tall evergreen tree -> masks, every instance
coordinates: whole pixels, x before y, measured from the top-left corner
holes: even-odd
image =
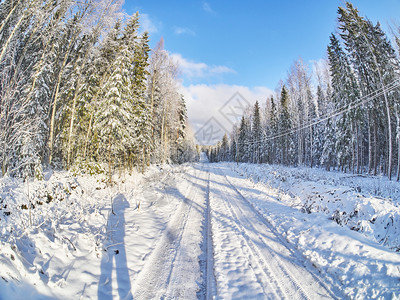
[[[356,79],[349,62],[347,56],[341,47],[338,39],[332,34],[330,39],[331,41],[328,47],[328,54],[333,86],[332,97],[335,104],[335,108],[338,110],[348,107],[354,103],[359,97],[359,92]],[[349,167],[350,168],[352,164],[352,153],[354,148],[352,136],[355,134],[351,131],[355,131],[353,125],[356,120],[356,113],[354,109],[345,112],[339,116],[336,122],[337,126],[335,152],[337,155],[337,159],[342,169]]]
[[[293,149],[292,138],[292,134],[291,129],[292,131],[291,119],[288,106],[289,102],[289,94],[284,84],[281,91],[281,103],[279,115],[278,131],[279,133],[279,142],[280,162],[284,165],[288,165],[292,162],[291,158],[292,158]]]
[[[237,161],[240,162],[248,162],[250,158],[249,144],[251,140],[250,137],[250,125],[248,121],[245,117],[246,116],[242,116],[242,117],[239,129],[237,144]]]
[[[393,141],[392,119],[393,113],[390,109],[396,99],[389,94],[386,86],[398,78],[398,62],[395,56],[395,52],[386,36],[381,29],[379,23],[375,26],[368,20],[366,20],[360,16],[357,9],[351,4],[347,2],[345,8],[339,8],[339,17],[341,36],[345,42],[346,47],[352,58],[353,63],[358,75],[361,89],[364,95],[369,94],[381,89],[382,93],[382,97],[376,97],[367,104],[369,125],[369,169],[376,174],[381,155],[384,162],[383,168],[391,179],[393,154]],[[377,137],[380,135],[381,128],[384,128],[383,133],[386,139],[382,140]],[[381,122],[386,119],[386,124]]]
[[[260,163],[261,161],[261,157],[262,147],[261,149],[262,141],[262,131],[261,124],[260,107],[258,101],[256,101],[256,102],[253,109],[252,122],[253,120],[251,131],[251,141],[253,157],[253,163]]]

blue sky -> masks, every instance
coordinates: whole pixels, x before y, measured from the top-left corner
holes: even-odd
[[[139,10],[142,26],[150,32],[152,47],[163,37],[165,41],[165,47],[180,64],[182,72],[182,92],[187,99],[190,120],[195,131],[206,121],[206,115],[218,114],[218,108],[238,90],[252,103],[256,100],[263,102],[270,92],[274,90],[280,79],[284,81],[291,64],[300,57],[307,63],[325,58],[330,33],[335,32],[337,25],[337,7],[345,5],[343,1],[331,0],[261,1],[263,0],[241,1],[234,0],[204,1],[174,0],[162,1],[140,0],[126,0],[124,8],[129,15]],[[388,30],[388,24],[400,24],[400,0],[359,0],[351,2],[359,9],[361,14],[375,22],[379,20],[385,29]],[[229,125],[221,124],[229,131]],[[215,108],[208,108],[211,103]]]

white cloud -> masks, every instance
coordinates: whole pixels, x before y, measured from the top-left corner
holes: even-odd
[[[152,20],[151,20],[149,15],[144,13],[141,13],[140,16],[140,22],[141,28],[143,31],[147,31],[149,33],[156,33],[159,31],[159,27],[161,27],[161,23],[155,24],[157,23]]]
[[[188,78],[202,78],[225,73],[236,73],[234,70],[226,66],[222,66],[208,65],[205,63],[192,61],[185,58],[180,54],[176,53],[171,54],[171,58],[178,63],[180,69],[183,75]]]
[[[192,30],[188,28],[180,27],[175,27],[174,29],[174,33],[177,35],[182,35],[184,34],[194,36],[197,34]]]
[[[216,74],[227,73],[237,73],[234,70],[226,66],[211,66],[209,69],[210,73]]]
[[[205,72],[208,68],[207,64],[203,63],[197,63],[183,58],[181,54],[172,54],[170,55],[173,60],[178,63],[180,69],[184,75],[190,78],[197,77],[203,77]]]
[[[186,101],[188,112],[189,121],[193,129],[197,134],[197,139],[200,144],[213,144],[222,139],[224,133],[230,134],[234,123],[239,121],[244,110],[248,105],[252,106],[257,99],[263,107],[267,98],[274,92],[266,87],[255,87],[251,88],[244,86],[220,84],[216,85],[196,84],[198,85],[181,86],[180,91],[184,96]],[[211,125],[215,134],[212,137],[203,135],[204,131],[211,130]]]
[[[205,2],[204,1],[202,7],[205,12],[206,10],[206,12],[211,14],[215,14],[215,12],[211,7],[209,3]]]

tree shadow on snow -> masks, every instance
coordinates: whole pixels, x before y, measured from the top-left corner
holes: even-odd
[[[113,276],[116,276],[117,288],[119,299],[133,299],[131,291],[131,285],[127,262],[127,258],[124,240],[125,236],[125,210],[131,207],[123,194],[118,194],[114,199],[114,207],[115,215],[110,213],[108,220],[108,226],[107,228],[109,237],[104,247],[103,255],[101,263],[101,273],[98,285],[98,299],[113,299]]]

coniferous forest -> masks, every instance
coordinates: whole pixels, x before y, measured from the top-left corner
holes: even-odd
[[[329,1],[231,1],[61,0],[0,0],[0,299],[388,299],[399,299],[400,285],[400,25],[383,26],[366,18],[350,3],[339,4],[335,26],[336,3]],[[372,16],[390,16],[400,9],[400,2],[359,1]],[[287,75],[272,92],[266,85],[278,83],[283,62],[289,62]],[[205,144],[220,140],[216,145],[198,145],[201,139]]]
[[[2,175],[41,178],[43,166],[48,166],[96,172],[104,169],[110,174],[119,169],[144,171],[149,164],[168,162],[178,163],[195,159],[198,154],[192,136],[188,133],[185,101],[178,91],[178,67],[163,48],[162,39],[152,51],[149,46],[149,34],[140,30],[140,17],[138,13],[132,16],[123,15],[120,1],[114,0],[83,1],[59,0],[53,1],[39,0],[27,1],[22,0],[0,2],[0,146]],[[400,29],[394,29],[395,47],[391,42],[379,23],[375,24],[361,15],[352,4],[347,3],[346,7],[338,9],[338,32],[331,35],[327,51],[327,61],[314,66],[314,72],[300,59],[293,63],[286,80],[280,82],[277,92],[264,103],[257,103],[244,114],[240,123],[216,146],[208,149],[211,161],[227,160],[231,161],[321,167],[356,173],[382,174],[399,179],[400,169],[400,69],[399,56],[395,48],[400,46]]]
[[[313,66],[314,72],[300,59],[294,62],[289,70],[287,80],[281,82],[275,94],[262,105],[258,102],[247,110],[231,133],[230,140],[226,135],[218,145],[207,149],[211,161],[229,161],[276,164],[295,166],[322,167],[329,171],[333,169],[360,174],[385,175],[391,178],[400,176],[400,65],[398,49],[400,45],[400,28],[392,30],[395,42],[394,47],[379,23],[375,24],[360,15],[359,11],[349,2],[346,6],[338,8],[338,27],[336,33],[330,36],[330,42],[327,48],[327,61]]]
[[[178,163],[195,159],[197,154],[193,140],[188,134],[185,99],[178,92],[178,68],[163,48],[163,39],[152,51],[149,46],[149,34],[140,29],[140,15],[126,16],[121,9],[122,0],[85,0],[81,1],[63,0],[18,0],[0,2],[0,160],[2,174],[24,178],[31,177],[41,178],[44,166],[80,170],[91,173],[106,172],[110,175],[117,170],[137,170],[144,171],[149,164],[171,162]]]

